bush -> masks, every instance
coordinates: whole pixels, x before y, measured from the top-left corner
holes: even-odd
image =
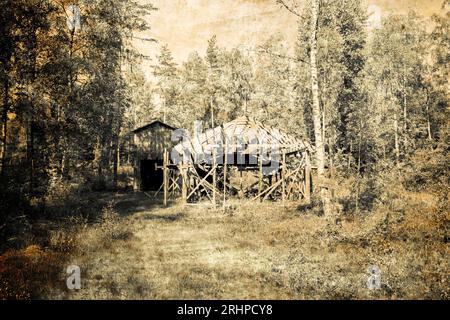
[[[377,175],[371,175],[369,176],[361,177],[357,177],[350,180],[349,193],[342,197],[337,198],[336,200],[342,207],[342,212],[345,214],[351,214],[363,212],[368,212],[372,211],[375,204],[377,200],[381,197],[381,193],[382,187],[380,186],[380,182]]]
[[[13,250],[6,252],[0,256],[0,299],[32,299],[39,298],[47,290],[55,287],[60,280],[60,276],[63,269],[63,264],[64,260],[62,255],[47,251],[36,245],[32,245],[23,250]]]
[[[429,147],[429,148],[416,151],[410,158],[409,165],[404,168],[405,177],[403,182],[405,187],[406,188],[411,191],[420,191],[428,188],[430,191],[439,192],[447,190],[450,183],[450,175],[448,163],[448,155],[449,147],[441,145],[436,148]]]
[[[127,224],[124,224],[124,222],[114,208],[114,203],[111,201],[103,208],[99,226],[106,245],[111,240],[125,240],[130,237],[131,232]]]
[[[297,210],[303,213],[309,212],[310,213],[314,215],[321,216],[324,214],[323,208],[323,204],[319,194],[318,193],[314,193],[311,195],[311,199],[310,203],[306,204],[302,204],[297,207]]]

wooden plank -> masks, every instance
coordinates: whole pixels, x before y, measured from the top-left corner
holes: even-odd
[[[274,183],[265,190],[257,195],[253,198],[250,200],[249,200],[250,202],[260,197],[265,194],[264,199],[265,199],[281,184],[282,180],[280,179]],[[299,168],[298,168],[289,174],[287,176],[286,174],[286,178],[295,173],[298,172]]]
[[[147,196],[148,198],[152,199],[151,194],[150,196],[147,192],[143,191],[143,194]]]
[[[184,202],[187,202],[187,169],[184,167],[186,163],[186,160],[184,154],[183,155],[183,160],[182,162],[183,164],[180,169],[182,178],[182,198]]]
[[[286,154],[287,153],[283,152],[282,157],[281,178],[282,182],[282,202],[284,206],[285,200],[285,189],[286,179],[285,175],[286,167]]]
[[[176,189],[180,189],[180,186],[179,188],[178,183],[176,179],[175,179],[171,176],[170,175],[170,170],[169,173],[169,181],[170,179],[169,186],[169,190],[171,193],[175,192]]]
[[[297,172],[292,175],[294,176],[289,178],[291,179],[286,179],[287,185],[286,199],[289,199],[292,193],[293,196],[295,192],[296,191],[294,191],[297,186],[298,175],[300,171],[301,170],[294,170]],[[288,170],[287,170],[288,172],[290,171]]]
[[[204,178],[200,178],[194,169],[194,171],[198,178],[199,178],[199,182],[195,188],[191,191],[187,198],[189,199],[192,195],[199,187],[201,185],[205,182],[206,182],[207,177],[211,175],[213,173],[213,169],[215,168],[212,168],[207,174]]]
[[[212,189],[212,187],[205,179],[202,183],[202,178],[199,176],[197,172],[194,172],[195,176],[198,181],[197,180],[197,184],[196,188],[198,188],[201,186],[202,186],[205,193],[210,201],[212,201],[212,197],[210,196],[209,191],[213,190]],[[188,198],[190,197],[189,195]]]
[[[163,172],[164,190],[164,206],[167,206],[168,186],[168,180],[167,158],[167,153],[166,149],[164,149],[163,162]]]
[[[260,193],[262,192],[263,184],[263,180],[262,163],[262,156],[260,151],[259,154],[259,158],[258,156],[259,164],[259,180],[258,193]]]
[[[290,198],[293,187],[293,183],[288,183],[287,188],[286,195],[286,199],[289,199]]]
[[[154,193],[154,197],[156,197],[159,192],[163,189],[164,185],[164,180],[163,182],[156,192]]]
[[[271,190],[264,196],[263,200],[267,199],[267,198],[276,188],[277,187],[282,183],[284,179],[281,179],[281,178],[272,186],[272,190]],[[285,176],[285,178],[287,178],[291,175],[296,173],[297,171],[298,173],[299,168],[296,169]]]
[[[215,209],[216,205],[216,193],[217,177],[217,173],[216,156],[216,150],[214,147],[213,152],[213,206]]]
[[[226,191],[227,173],[227,161],[228,156],[227,151],[228,153],[228,147],[227,140],[225,137],[225,143],[224,150],[223,155],[224,153],[224,158],[223,177],[223,207],[225,211],[226,203]]]

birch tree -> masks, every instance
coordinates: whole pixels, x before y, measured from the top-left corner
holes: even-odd
[[[309,34],[310,38],[309,67],[310,65],[310,82],[312,101],[312,113],[314,132],[316,157],[317,165],[318,179],[323,181],[325,177],[325,161],[326,163],[325,147],[323,139],[324,133],[322,121],[323,111],[320,106],[319,93],[318,71],[317,64],[317,36],[319,12],[319,0],[311,0],[310,7],[311,7],[310,26]],[[320,190],[321,199],[323,204],[324,215],[329,219],[332,213],[331,210],[331,202],[329,190],[325,187],[322,186]],[[298,11],[298,6],[286,4],[286,1],[278,0],[279,5],[280,4],[290,12],[300,18],[302,17]]]

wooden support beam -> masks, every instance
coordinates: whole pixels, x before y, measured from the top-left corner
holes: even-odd
[[[171,195],[173,193],[177,190],[175,189],[180,189],[179,184],[178,186],[178,181],[171,176],[170,175],[170,170],[169,173],[169,191]]]
[[[163,172],[164,190],[164,206],[167,206],[168,188],[168,167],[167,169],[168,163],[167,164],[168,157],[166,149],[164,149],[163,164]]]
[[[214,147],[213,152],[213,206],[215,209],[216,205],[216,193],[217,175],[217,167],[216,163],[217,159],[216,160],[217,153],[216,155],[216,150]]]
[[[164,180],[163,182],[156,192],[155,191],[154,196],[155,198],[162,189],[163,189],[164,185]]]
[[[267,199],[270,194],[282,183],[284,179],[281,179],[277,181],[272,187],[265,191],[268,191],[266,195],[264,196],[263,200]],[[299,169],[297,167],[297,169],[289,173],[284,177],[287,178],[291,175],[297,173]]]
[[[225,136],[225,139],[224,154],[224,158],[223,177],[223,207],[225,211],[226,203],[226,191],[227,173],[227,167],[228,149],[227,140]]]
[[[296,171],[290,179],[288,180],[287,191],[286,199],[290,199],[290,195],[295,196],[296,189],[299,193],[299,198],[301,194],[301,189],[300,185],[297,181],[299,180],[300,168],[302,167],[299,167],[298,170],[294,170]]]
[[[212,198],[209,193],[208,191],[212,191],[212,185],[207,182],[207,181],[202,179],[198,174],[198,173],[194,171],[195,176],[194,180],[197,179],[197,185],[187,198],[189,199],[190,197],[197,189],[200,190],[199,187],[202,186],[205,193],[209,200],[212,202]],[[208,172],[211,173],[212,171]]]
[[[196,175],[197,176],[199,181],[196,187],[191,191],[187,197],[189,199],[192,195],[198,188],[204,184],[209,184],[206,180],[208,176],[210,176],[213,172],[213,168],[214,170],[217,166],[217,165],[211,169],[204,178],[200,178],[194,169],[194,171]]]
[[[289,199],[294,186],[294,182],[297,176],[297,175],[296,173],[293,179],[290,179],[293,181],[287,181],[287,182],[286,199]],[[289,172],[288,169],[287,171]]]
[[[212,184],[207,181],[206,178],[211,175],[212,176],[213,171],[212,169],[214,168],[211,168],[205,177],[202,177],[195,171],[195,169],[193,174],[194,180],[197,180],[197,184],[196,189],[200,189],[201,186],[202,188],[203,186],[204,190],[208,190],[212,191]],[[195,191],[194,189],[193,191]],[[191,193],[192,195],[192,192]]]
[[[187,170],[185,167],[185,156],[183,152],[183,157],[182,166],[180,166],[181,175],[182,179],[182,198],[184,202],[187,202],[187,187],[188,189],[187,182],[188,184],[187,175]]]
[[[259,164],[259,178],[258,193],[260,193],[262,192],[263,184],[263,179],[262,162],[262,154],[261,151],[258,158]]]
[[[281,184],[282,180],[281,179],[274,183],[265,190],[260,193],[256,196],[250,200],[249,200],[250,202],[264,195],[265,193],[263,200],[267,199],[268,196]],[[298,168],[286,175],[286,178],[290,177],[289,176],[298,172],[299,168]]]
[[[286,179],[285,175],[286,167],[286,155],[284,151],[283,152],[282,157],[281,172],[282,190],[282,202],[284,207],[285,201],[285,189]]]

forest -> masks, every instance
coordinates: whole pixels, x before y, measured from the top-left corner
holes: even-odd
[[[289,298],[411,298],[448,299],[449,181],[449,132],[450,0],[442,1],[441,10],[430,17],[413,10],[385,15],[378,26],[368,26],[367,6],[363,0],[273,0],[274,5],[286,15],[296,17],[296,41],[291,43],[278,31],[256,46],[223,47],[215,34],[205,41],[206,52],[190,52],[185,62],[177,63],[168,45],[159,39],[146,38],[139,41],[159,46],[155,58],[135,49],[136,33],[152,29],[152,14],[160,9],[146,0],[0,0],[0,100],[1,107],[0,222],[0,299],[59,298]],[[176,203],[167,209],[131,190],[128,181],[134,155],[130,137],[131,131],[157,118],[177,128],[192,129],[194,121],[202,121],[205,128],[215,128],[244,114],[310,143],[315,149],[313,162],[318,174],[337,184],[335,189],[318,186],[310,204],[281,209],[272,203],[257,204],[262,210],[243,205],[230,215],[201,205],[199,210]],[[153,229],[170,234],[188,227],[215,230],[212,242],[230,241],[241,254],[255,260],[255,272],[238,273],[238,261],[232,271],[185,263],[191,270],[163,268],[167,261],[182,259],[161,249],[165,235],[154,234],[147,240],[138,217],[130,213],[145,205],[149,234]],[[146,261],[146,276],[105,279],[89,271],[81,275],[92,287],[72,293],[65,289],[65,269],[70,260],[91,269],[126,256],[112,250],[135,251],[136,259],[156,260],[163,271],[154,273]],[[366,278],[368,262],[384,267],[381,291],[367,292],[352,286]],[[352,257],[363,266],[356,272],[353,265],[341,266],[337,255]],[[141,240],[154,247],[154,257],[136,253]],[[271,252],[251,258],[258,250],[285,251],[286,258],[277,262]],[[256,284],[219,290],[220,284],[242,280]],[[330,282],[340,271],[353,275],[333,286]],[[79,8],[81,20],[71,20],[70,4]],[[168,281],[178,281],[173,290],[163,284]],[[202,238],[199,247],[215,246]],[[115,249],[110,241],[121,243]],[[326,266],[317,272],[317,264]],[[202,273],[216,281],[204,279]]]

